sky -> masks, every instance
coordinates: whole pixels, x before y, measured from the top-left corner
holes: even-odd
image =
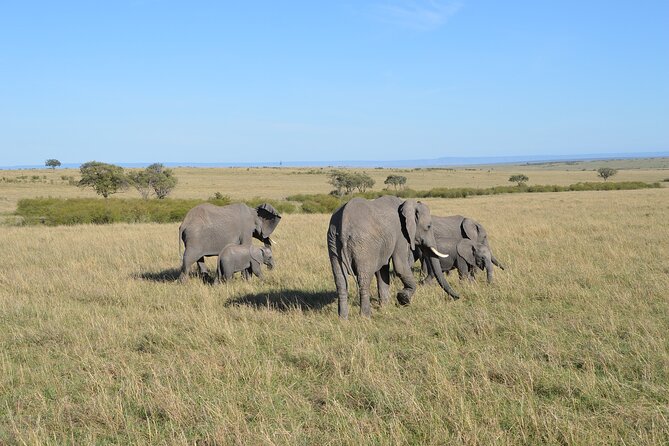
[[[0,166],[41,165],[51,157],[68,164],[93,160],[117,163],[186,162],[190,163],[424,159],[458,157],[657,152],[669,150],[669,1],[592,1],[380,0],[374,1],[164,1],[160,0],[66,1],[0,0]]]

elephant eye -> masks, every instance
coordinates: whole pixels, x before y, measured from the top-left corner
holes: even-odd
[[[431,229],[432,225],[430,224],[428,224],[427,227],[428,230]]]

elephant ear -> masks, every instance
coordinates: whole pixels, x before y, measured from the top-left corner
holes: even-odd
[[[261,249],[254,246],[251,246],[249,251],[252,261],[259,263],[257,264],[262,264],[263,262],[263,257]]]
[[[468,239],[464,239],[457,243],[456,247],[458,255],[464,259],[469,265],[475,265],[475,258],[474,254],[475,250],[475,246],[473,241]]]
[[[278,225],[281,217],[274,207],[267,203],[263,203],[256,208],[257,214],[261,221],[261,237],[264,239],[269,237]]]
[[[480,226],[473,220],[468,218],[464,218],[461,226],[465,236],[469,239],[475,241],[479,241],[479,230]]]
[[[410,245],[412,251],[415,250],[415,238],[417,226],[416,217],[416,213],[417,201],[408,199],[403,202],[399,209],[402,217],[403,222],[403,228],[406,232],[406,236]]]

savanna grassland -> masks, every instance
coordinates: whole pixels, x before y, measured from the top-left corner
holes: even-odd
[[[481,273],[476,283],[460,282],[453,273],[447,279],[462,298],[451,302],[436,284],[419,287],[410,306],[374,307],[370,321],[360,317],[352,289],[350,321],[339,322],[325,239],[328,214],[286,214],[274,234],[276,268],[265,273],[265,281],[235,279],[218,287],[194,277],[186,284],[176,283],[180,259],[176,224],[129,224],[44,227],[2,225],[0,242],[4,265],[0,270],[0,444],[540,444],[668,444],[669,434],[669,187],[647,190],[518,194],[425,200],[435,215],[464,214],[485,225],[495,254],[508,268],[496,271],[496,284],[487,286]],[[192,169],[175,169],[180,182],[172,196],[206,198],[217,191],[235,197],[283,197],[295,193],[329,192],[326,175],[304,169]],[[470,170],[424,170],[403,172],[412,188],[507,185],[509,173],[526,173],[535,184],[564,184],[598,180],[592,170],[554,170],[520,165]],[[61,176],[77,176],[77,171],[41,171],[45,182],[0,182],[0,211],[9,218],[19,198],[42,196],[94,196],[92,192],[70,186]],[[614,181],[663,181],[669,171],[648,166],[620,171]],[[368,169],[379,189],[386,175],[399,171]],[[0,177],[27,173],[2,171]]]

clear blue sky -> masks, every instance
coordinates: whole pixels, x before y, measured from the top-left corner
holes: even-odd
[[[386,160],[468,156],[669,151],[669,1],[463,1],[393,0],[328,2],[314,1],[165,1],[159,0],[65,1],[6,0],[0,3],[0,165],[41,164],[49,157],[69,164],[91,160],[114,162],[257,162],[313,160]]]

